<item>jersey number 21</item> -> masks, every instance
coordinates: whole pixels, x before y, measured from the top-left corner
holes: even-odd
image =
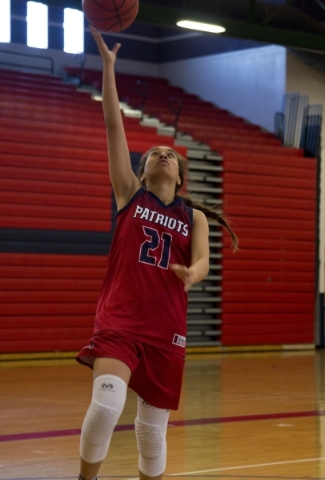
[[[171,244],[172,242],[172,235],[164,232],[160,236],[157,230],[147,227],[143,226],[143,230],[148,239],[141,245],[140,249],[139,262],[148,264],[162,268],[167,269],[169,264]],[[161,242],[162,242],[161,254],[159,259],[159,254]]]

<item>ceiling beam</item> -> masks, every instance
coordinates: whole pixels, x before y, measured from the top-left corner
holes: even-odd
[[[256,23],[255,22],[256,4],[256,0],[250,0],[249,9],[249,17],[248,22],[252,24]]]
[[[250,17],[247,22],[224,17],[219,17],[212,12],[192,11],[188,8],[180,9],[165,8],[146,4],[140,0],[140,6],[137,21],[155,25],[176,28],[176,22],[185,18],[189,20],[206,22],[219,24],[226,28],[226,32],[221,35],[271,44],[281,45],[285,47],[325,54],[325,36],[303,33],[287,29],[282,29],[254,23],[255,5],[255,0],[250,0]],[[43,0],[43,2],[52,5],[81,9],[82,0]],[[287,0],[286,4],[273,12],[277,14],[296,0]],[[263,22],[269,22],[271,19],[269,15]]]
[[[214,23],[223,26],[227,31],[221,35],[232,37],[252,40],[269,44],[274,44],[286,47],[315,52],[325,53],[325,36],[309,34],[283,29],[255,24],[247,23],[229,18],[216,16],[212,13],[196,12],[185,10],[166,8],[155,6],[147,5],[140,2],[140,9],[137,17],[137,21],[162,26],[175,28],[177,22],[184,19],[208,23]]]
[[[267,24],[283,12],[286,8],[290,6],[296,2],[296,0],[287,0],[286,3],[279,7],[266,17],[261,23],[262,25],[266,25]]]
[[[318,5],[324,10],[325,10],[325,6],[322,0],[315,0]]]
[[[42,0],[42,3],[44,3],[50,6],[50,5],[65,8],[71,8],[81,10],[82,8],[82,0]]]

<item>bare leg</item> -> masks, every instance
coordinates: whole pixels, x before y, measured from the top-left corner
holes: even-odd
[[[106,358],[96,358],[94,363],[93,374],[94,381],[98,376],[107,374],[119,376],[128,385],[131,376],[131,372],[128,366],[119,360]],[[97,475],[102,462],[95,463],[91,463],[85,462],[81,457],[80,462],[80,473],[84,480],[93,480]]]
[[[83,479],[86,480],[93,480],[97,475],[102,462],[100,462],[92,464],[85,462],[81,457],[80,462],[80,473]]]
[[[163,476],[163,474],[157,476],[151,477],[148,476],[144,474],[139,470],[139,480],[162,480]]]

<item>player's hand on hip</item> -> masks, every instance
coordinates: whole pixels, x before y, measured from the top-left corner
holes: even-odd
[[[108,47],[104,41],[102,36],[99,31],[91,26],[90,25],[90,29],[94,39],[96,43],[100,54],[104,63],[105,64],[110,63],[114,63],[116,60],[117,53],[121,46],[121,44],[117,43],[114,46],[111,50]]]
[[[169,266],[170,270],[174,271],[177,276],[183,281],[184,285],[184,290],[187,292],[190,288],[195,282],[195,275],[192,269],[180,264],[170,264]]]

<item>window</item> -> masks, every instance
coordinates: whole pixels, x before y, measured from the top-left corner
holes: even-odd
[[[10,0],[0,0],[0,42],[8,43],[11,41],[11,37],[10,18],[11,17],[10,10]]]
[[[27,4],[27,45],[30,47],[41,48],[45,49],[48,48],[48,6],[37,2],[29,1]]]
[[[84,16],[82,12],[78,10],[68,8],[64,8],[64,51],[68,53],[72,53],[76,54],[84,52]]]

